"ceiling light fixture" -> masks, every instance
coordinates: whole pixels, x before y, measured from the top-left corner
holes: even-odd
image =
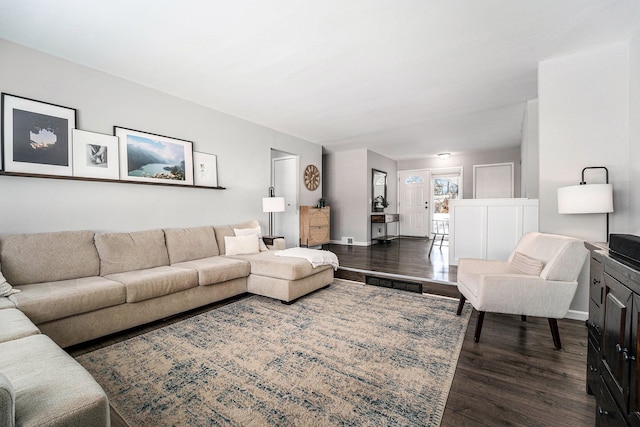
[[[444,160],[448,159],[451,155],[451,153],[447,153],[449,152],[445,153],[440,153],[437,155],[440,159]]]

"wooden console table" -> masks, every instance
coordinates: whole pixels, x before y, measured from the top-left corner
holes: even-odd
[[[399,214],[386,214],[382,213],[378,214],[371,214],[371,224],[384,224],[384,235],[372,238],[372,240],[382,241],[380,242],[386,243],[398,237],[399,236],[392,236],[388,235],[387,230],[387,224],[397,222],[399,222]]]

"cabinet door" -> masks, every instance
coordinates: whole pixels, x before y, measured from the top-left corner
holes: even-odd
[[[632,426],[640,426],[640,394],[639,390],[640,384],[640,378],[637,377],[640,372],[640,362],[638,356],[640,343],[638,333],[638,327],[640,323],[640,295],[634,293],[633,298],[633,305],[631,329],[631,341],[632,345],[629,348],[628,357],[628,361],[630,365],[630,381],[629,414],[629,421]]]
[[[604,300],[605,310],[605,323],[602,341],[602,376],[617,404],[622,408],[628,408],[630,363],[628,361],[631,331],[632,298],[632,292],[617,280],[605,272],[605,296]]]
[[[596,304],[599,308],[603,303],[604,291],[604,278],[603,276],[604,272],[604,268],[602,263],[599,259],[594,256],[590,257],[590,297]]]

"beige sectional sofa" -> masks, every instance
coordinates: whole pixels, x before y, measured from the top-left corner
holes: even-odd
[[[273,249],[250,254],[227,255],[224,237],[235,238],[235,229],[260,228],[257,220],[233,225],[148,230],[126,233],[98,233],[91,231],[74,231],[0,236],[0,271],[18,293],[0,299],[0,317],[22,316],[19,322],[9,323],[8,335],[12,338],[3,343],[0,335],[0,391],[3,378],[11,383],[15,380],[14,369],[21,370],[21,355],[7,356],[2,346],[31,346],[21,340],[32,340],[34,349],[50,347],[66,347],[167,317],[247,292],[266,296],[289,302],[331,283],[333,279],[333,268],[328,265],[314,268],[304,259],[275,256]],[[24,402],[19,395],[22,391],[16,391],[15,402]],[[16,420],[20,415],[20,405],[16,404]],[[283,241],[275,243],[284,249]],[[84,419],[81,410],[77,417]],[[32,326],[25,329],[25,321]]]

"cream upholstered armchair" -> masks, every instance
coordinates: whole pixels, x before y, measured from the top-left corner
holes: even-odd
[[[467,299],[478,312],[478,316],[474,338],[475,342],[479,341],[485,312],[491,312],[521,315],[523,320],[528,316],[544,317],[548,318],[555,347],[560,349],[561,345],[557,323],[557,319],[562,318],[567,314],[577,288],[577,280],[588,253],[583,241],[564,236],[534,232],[524,234],[507,261],[500,261],[464,258],[459,260],[457,278],[457,285],[461,295],[457,313],[460,314]]]

